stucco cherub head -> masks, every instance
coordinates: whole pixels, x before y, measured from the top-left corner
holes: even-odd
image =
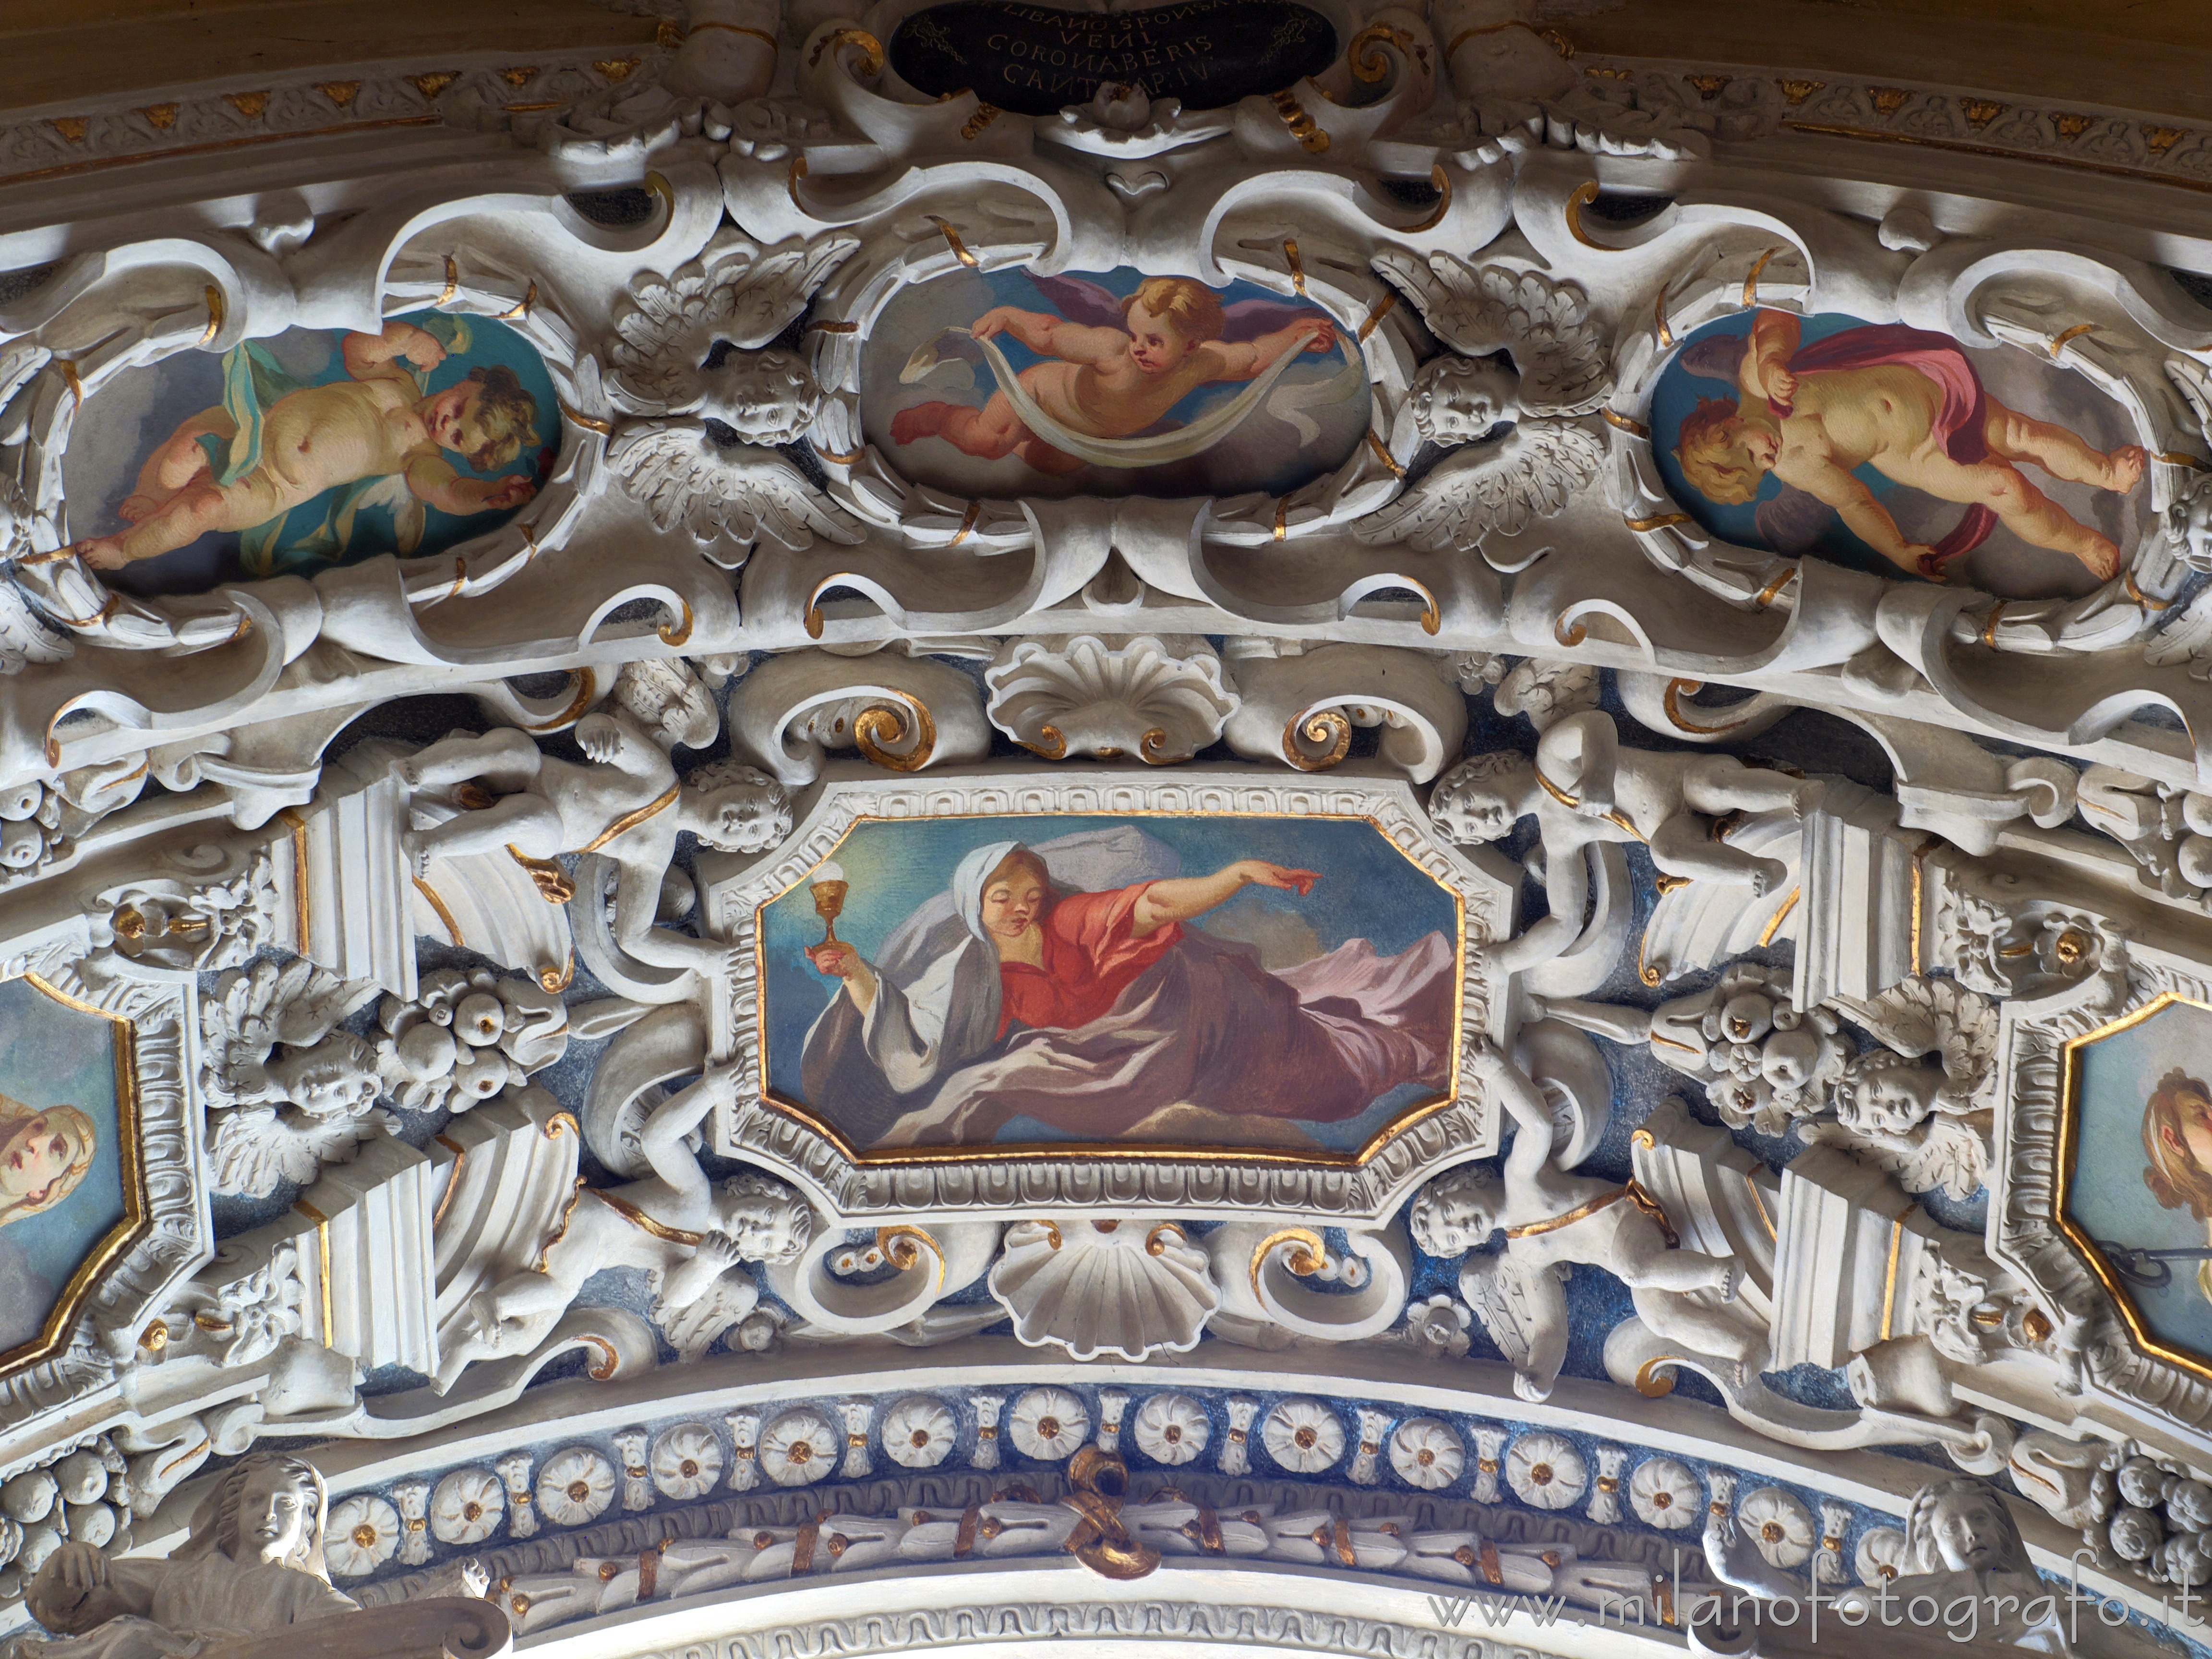
[[[1489,842],[1509,835],[1523,812],[1525,799],[1534,785],[1534,768],[1526,757],[1507,750],[1474,757],[1456,767],[1437,783],[1429,803],[1431,818],[1443,833],[1460,843]]]
[[[701,767],[684,780],[693,826],[701,842],[726,852],[754,852],[774,847],[789,834],[793,822],[790,798],[781,786],[756,769],[726,759]]]
[[[2167,528],[2176,556],[2193,571],[2212,571],[2212,479],[2200,483],[2188,494],[2166,508]]]
[[[1837,1117],[1844,1127],[1858,1133],[1902,1137],[1917,1127],[1935,1111],[1946,1079],[1939,1069],[1890,1051],[1877,1049],[1856,1057],[1850,1063],[1836,1103]]]
[[[757,1176],[738,1176],[722,1183],[716,1196],[717,1231],[732,1238],[743,1259],[763,1261],[794,1261],[804,1250],[811,1232],[812,1215],[810,1206],[787,1186]]]
[[[1472,358],[1445,355],[1431,360],[1419,371],[1408,392],[1408,403],[1418,433],[1424,441],[1450,447],[1477,441],[1502,421],[1511,421],[1519,414],[1519,376],[1511,368],[1494,358]]]
[[[771,446],[795,442],[814,422],[822,401],[821,391],[804,362],[790,352],[771,348],[754,352],[731,350],[708,376],[702,415],[729,426],[744,442]]]
[[[1504,1199],[1503,1184],[1496,1176],[1481,1169],[1468,1168],[1449,1172],[1428,1183],[1417,1196],[1407,1223],[1415,1243],[1425,1254],[1449,1259],[1485,1243],[1497,1226]]]
[[[374,1100],[380,1091],[374,1050],[361,1036],[337,1030],[307,1048],[278,1048],[264,1063],[265,1074],[285,1099],[312,1116],[326,1117],[356,1114]]]
[[[1916,1495],[1907,1519],[1907,1568],[1914,1574],[1958,1571],[2023,1573],[2033,1571],[2017,1525],[2001,1498],[1985,1482],[1968,1478],[1955,1478],[1923,1486]]]

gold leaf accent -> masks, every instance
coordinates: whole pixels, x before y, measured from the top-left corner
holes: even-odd
[[[1886,117],[1893,116],[1911,94],[1908,89],[1891,87],[1869,87],[1868,91],[1869,100],[1879,113]]]
[[[434,100],[460,77],[458,71],[440,71],[405,77],[426,100]]]
[[[2009,106],[1996,100],[1962,97],[1960,106],[1970,124],[1977,131],[1986,126]]]
[[[2052,117],[2053,125],[2061,137],[2069,141],[2078,140],[2092,124],[2094,118],[2087,114],[2076,112],[2055,112]]]
[[[180,106],[173,102],[145,107],[139,112],[155,130],[165,131],[173,127]]]
[[[317,82],[315,88],[333,104],[341,108],[349,107],[358,94],[362,82],[356,81]]]
[[[515,66],[499,70],[501,77],[514,88],[520,88],[525,85],[538,73],[537,66]]]
[[[1823,89],[1826,83],[1821,81],[1810,79],[1784,79],[1778,82],[1788,105],[1792,107],[1799,106],[1814,92]]]
[[[636,58],[611,60],[594,60],[592,66],[605,79],[612,83],[622,83],[637,69],[642,60]]]
[[[2146,123],[2142,125],[2147,147],[2154,158],[2162,158],[2185,136],[2182,129],[2157,125]]]
[[[82,143],[87,137],[88,123],[86,117],[71,117],[53,118],[51,124],[65,140],[73,143]]]
[[[1283,732],[1281,748],[1286,761],[1302,771],[1326,770],[1341,762],[1348,752],[1352,731],[1351,720],[1339,710],[1326,708],[1312,714],[1301,723],[1297,716],[1287,723]],[[1300,746],[1301,736],[1306,742],[1326,746],[1318,756]]]
[[[271,94],[267,91],[224,94],[224,100],[238,110],[240,114],[249,119],[259,119],[265,112]]]
[[[1717,74],[1693,74],[1685,77],[1704,101],[1712,102],[1731,82],[1732,76]]]
[[[903,692],[890,693],[908,709],[917,734],[912,748],[903,753],[894,753],[882,745],[898,738],[903,724],[895,708],[879,703],[863,711],[854,721],[854,741],[862,755],[872,763],[902,773],[915,772],[927,765],[933,754],[937,734],[933,719],[921,701]]]

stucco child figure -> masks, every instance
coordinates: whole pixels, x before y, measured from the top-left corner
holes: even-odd
[[[356,1602],[330,1586],[322,1549],[327,1498],[322,1477],[310,1466],[293,1457],[257,1453],[228,1470],[193,1514],[188,1538],[168,1559],[112,1559],[88,1542],[64,1542],[42,1565],[26,1589],[25,1605],[56,1640],[18,1637],[9,1647],[9,1659],[178,1659],[230,1639],[270,1635],[293,1626],[360,1611]]]
[[[1073,432],[1105,439],[1127,438],[1152,428],[1189,392],[1209,382],[1251,380],[1292,353],[1328,351],[1336,343],[1333,323],[1318,313],[1295,317],[1280,327],[1247,338],[1223,337],[1230,325],[1221,302],[1207,287],[1187,278],[1155,276],[1119,303],[1121,320],[1076,321],[1060,315],[1000,305],[982,313],[969,331],[978,343],[1004,333],[1051,360],[1020,371],[1018,382],[1045,413]],[[934,435],[966,453],[990,460],[1014,453],[1036,471],[1065,474],[1086,464],[1031,431],[1002,388],[981,409],[935,401],[902,410],[892,420],[892,441],[902,447]]]
[[[1682,422],[1675,454],[1690,484],[1716,504],[1752,501],[1767,473],[1834,510],[1858,538],[1895,566],[1940,580],[1945,564],[1972,550],[1999,522],[2029,544],[2070,554],[2101,580],[2118,574],[2121,554],[2111,539],[2072,518],[2019,470],[2030,463],[2051,476],[2125,495],[2142,479],[2148,452],[2133,444],[2100,453],[2065,428],[2019,413],[1989,397],[1963,348],[1946,336],[1893,324],[1848,329],[1801,348],[1801,321],[1794,313],[1760,310],[1734,366],[1735,398],[1704,398]],[[1957,526],[1933,546],[1910,543],[1856,469],[1868,465],[1896,483],[1968,507]],[[1718,360],[1692,371],[1714,376],[1726,372]]]
[[[1647,843],[1654,865],[1665,875],[1748,884],[1756,896],[1776,890],[1788,877],[1784,864],[1735,848],[1714,835],[1710,818],[1734,812],[1787,811],[1800,817],[1819,799],[1822,786],[1748,766],[1728,756],[1665,754],[1621,748],[1610,715],[1589,710],[1555,722],[1542,733],[1534,760],[1506,750],[1476,757],[1451,771],[1438,785],[1431,804],[1431,817],[1453,838],[1468,842],[1499,840],[1531,812],[1539,818],[1546,856],[1555,869],[1589,843],[1604,841]]]
[[[394,319],[380,334],[349,333],[341,349],[348,379],[321,386],[300,386],[265,348],[250,341],[226,356],[223,403],[188,417],[149,456],[118,514],[131,528],[77,543],[73,550],[89,566],[112,570],[185,547],[210,532],[241,532],[248,573],[267,574],[276,530],[289,514],[337,486],[362,487],[333,507],[321,533],[335,556],[347,550],[355,512],[369,504],[392,509],[402,554],[420,542],[425,505],[459,517],[511,509],[530,501],[538,485],[527,471],[490,478],[465,476],[448,456],[459,454],[478,471],[507,465],[538,445],[537,403],[509,368],[480,366],[453,387],[426,396],[421,378],[446,360],[449,347],[422,327]],[[304,539],[286,531],[287,544]]]
[[[678,1350],[701,1349],[752,1310],[759,1291],[738,1268],[745,1261],[792,1261],[804,1249],[811,1228],[811,1211],[787,1188],[762,1176],[741,1176],[717,1183],[705,1175],[686,1142],[710,1110],[733,1099],[738,1074],[732,1067],[715,1067],[653,1109],[640,1133],[640,1147],[654,1174],[611,1190],[582,1188],[538,1252],[536,1262],[473,1294],[467,1311],[473,1334],[444,1345],[438,1389],[449,1389],[469,1364],[496,1355],[528,1353],[544,1340],[590,1276],[607,1267],[627,1267],[645,1270],[654,1293],[653,1316]]]
[[[1528,1401],[1547,1398],[1565,1356],[1571,1317],[1561,1282],[1573,1262],[1602,1267],[1629,1285],[1638,1316],[1655,1332],[1735,1370],[1739,1383],[1759,1345],[1751,1331],[1719,1310],[1689,1299],[1693,1291],[1715,1291],[1722,1301],[1733,1300],[1742,1275],[1741,1263],[1677,1247],[1658,1206],[1641,1188],[1564,1173],[1552,1167],[1553,1125],[1550,1109],[1533,1081],[1487,1039],[1468,1050],[1464,1066],[1493,1094],[1516,1126],[1501,1179],[1477,1168],[1451,1171],[1421,1191],[1410,1218],[1411,1231],[1424,1253],[1448,1258],[1480,1248],[1497,1228],[1506,1230],[1503,1253],[1470,1255],[1460,1273],[1460,1290],[1514,1367],[1516,1393]]]
[[[667,754],[625,717],[595,713],[577,722],[574,736],[590,763],[583,765],[545,756],[528,736],[512,728],[444,739],[398,763],[402,781],[421,792],[449,789],[464,810],[403,837],[418,878],[439,858],[506,851],[531,872],[549,900],[565,902],[573,890],[554,857],[560,853],[602,854],[618,868],[613,931],[617,943],[641,961],[659,967],[715,971],[730,960],[736,946],[654,927],[662,886],[679,833],[689,830],[710,847],[750,852],[774,844],[790,829],[789,802],[780,787],[754,769],[731,763],[711,763],[694,772],[690,787],[680,785]]]

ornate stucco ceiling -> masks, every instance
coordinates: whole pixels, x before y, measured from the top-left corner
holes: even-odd
[[[2014,1595],[1979,1638],[2100,1656],[2209,1646],[2172,1597],[2212,1580],[2212,258],[2205,18],[2173,8],[1222,1],[1065,14],[1026,3],[706,0],[659,9],[39,4],[0,16],[0,1629],[197,1632],[225,1613],[300,1651],[805,1656],[1079,1638],[1100,1656],[1274,1650],[1418,1659],[1825,1650],[1723,1603]],[[1885,1643],[1895,1659],[1956,1650],[1923,1624]]]

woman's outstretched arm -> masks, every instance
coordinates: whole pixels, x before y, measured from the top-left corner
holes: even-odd
[[[1221,904],[1249,884],[1307,894],[1321,878],[1318,872],[1279,866],[1259,860],[1238,860],[1208,876],[1167,879],[1152,883],[1138,900],[1132,915],[1132,933],[1145,938],[1164,926],[1200,915]]]

